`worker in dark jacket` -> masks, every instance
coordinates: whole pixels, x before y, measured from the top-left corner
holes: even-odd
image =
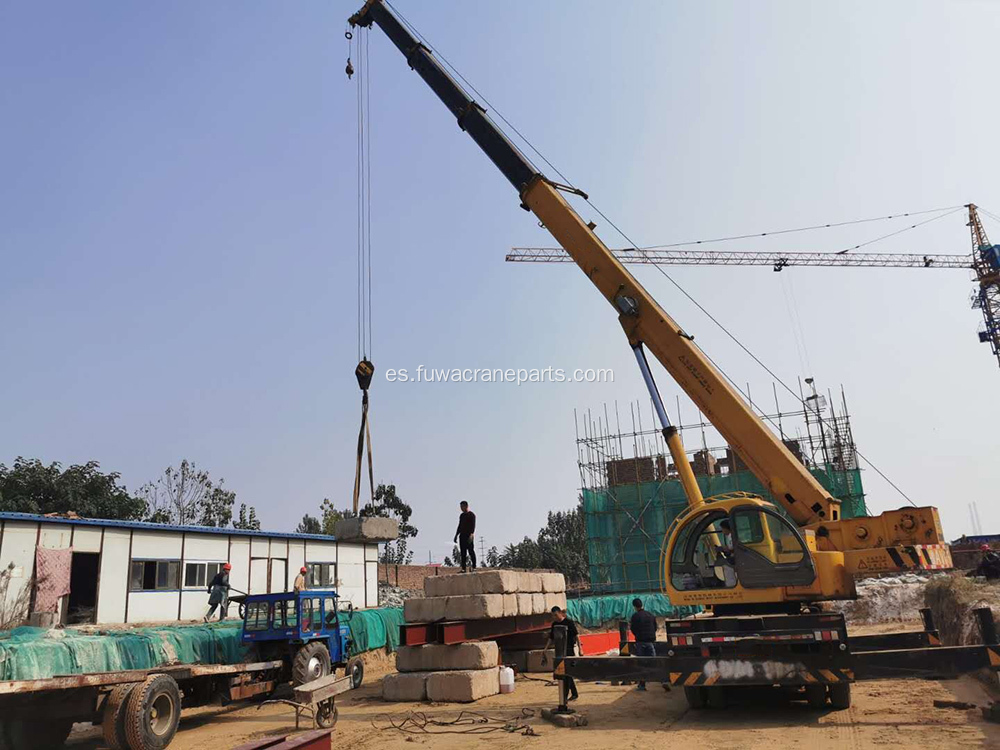
[[[982,544],[980,548],[982,555],[981,559],[976,569],[968,574],[970,576],[979,576],[984,577],[989,581],[1000,579],[1000,554],[992,550],[988,544]]]
[[[632,603],[635,610],[630,621],[630,630],[636,641],[630,645],[630,654],[637,657],[655,657],[655,649],[654,644],[656,640],[657,624],[655,616],[645,610],[641,598],[635,598]],[[646,691],[646,681],[638,681],[637,690]]]
[[[229,563],[225,563],[222,568],[213,578],[208,586],[209,600],[209,608],[207,613],[204,618],[205,623],[209,621],[214,613],[217,607],[219,608],[219,620],[224,620],[228,613],[228,595],[230,587],[229,580],[229,573],[232,567]]]
[[[566,626],[566,656],[574,656],[578,642],[578,633],[576,625],[559,606],[554,606],[551,610],[553,623],[550,629],[550,634],[545,649],[548,650],[555,643],[555,626]],[[574,680],[571,676],[565,676],[564,680],[569,694],[568,700],[575,700],[580,696]]]
[[[459,544],[460,552],[462,573],[467,572],[467,555],[471,562],[471,568],[475,571],[477,562],[474,547],[474,537],[476,525],[476,516],[469,508],[468,501],[460,501],[460,508],[461,512],[454,542]]]

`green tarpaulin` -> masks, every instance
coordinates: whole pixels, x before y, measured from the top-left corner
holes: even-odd
[[[587,597],[568,600],[566,609],[569,617],[585,627],[592,628],[618,620],[628,620],[635,611],[632,604],[635,595]],[[681,618],[700,611],[701,607],[683,606],[673,606],[664,594],[641,594],[641,598],[645,609],[656,616]]]
[[[404,623],[402,608],[382,608],[356,611],[349,622],[352,641],[351,655],[378,649],[386,648],[390,651],[395,651],[399,645],[400,626]]]

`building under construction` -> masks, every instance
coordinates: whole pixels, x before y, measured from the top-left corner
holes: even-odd
[[[634,402],[622,409],[618,405],[576,416],[578,459],[587,532],[591,587],[595,593],[655,591],[660,590],[661,549],[666,530],[687,503],[677,472],[649,406]],[[867,515],[860,473],[845,397],[842,390],[836,407],[832,395],[819,395],[811,379],[806,379],[803,395],[793,411],[783,411],[773,388],[773,411],[749,399],[791,451],[830,493],[841,500],[843,518]],[[773,500],[756,477],[707,421],[700,418],[684,423],[678,402],[677,422],[695,475],[705,497],[741,490]]]

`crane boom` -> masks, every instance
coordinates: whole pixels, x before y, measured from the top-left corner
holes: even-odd
[[[840,519],[839,500],[833,498],[792,453],[764,424],[684,330],[661,307],[563,197],[561,187],[536,171],[527,158],[514,146],[470,96],[380,0],[370,0],[349,20],[352,26],[378,25],[405,57],[411,68],[422,78],[457,119],[460,128],[466,131],[517,190],[524,206],[536,216],[619,314],[619,319],[632,347],[647,347],[791,517],[802,526]],[[686,458],[679,459],[671,449],[678,470],[689,468]]]
[[[825,267],[888,267],[897,268],[972,269],[975,263],[969,255],[941,254],[835,253],[813,252],[792,252],[687,250],[652,248],[639,249],[631,248],[611,251],[625,265],[652,265],[675,266],[702,265],[737,266],[769,266],[778,271],[790,266]],[[506,256],[506,262],[558,263],[574,261],[563,248],[544,247],[514,247]]]

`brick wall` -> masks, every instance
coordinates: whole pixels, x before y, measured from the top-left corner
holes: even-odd
[[[459,572],[460,568],[454,567],[406,565],[392,565],[378,564],[378,580],[403,589],[416,590],[422,590],[424,578],[428,576],[454,574]]]

